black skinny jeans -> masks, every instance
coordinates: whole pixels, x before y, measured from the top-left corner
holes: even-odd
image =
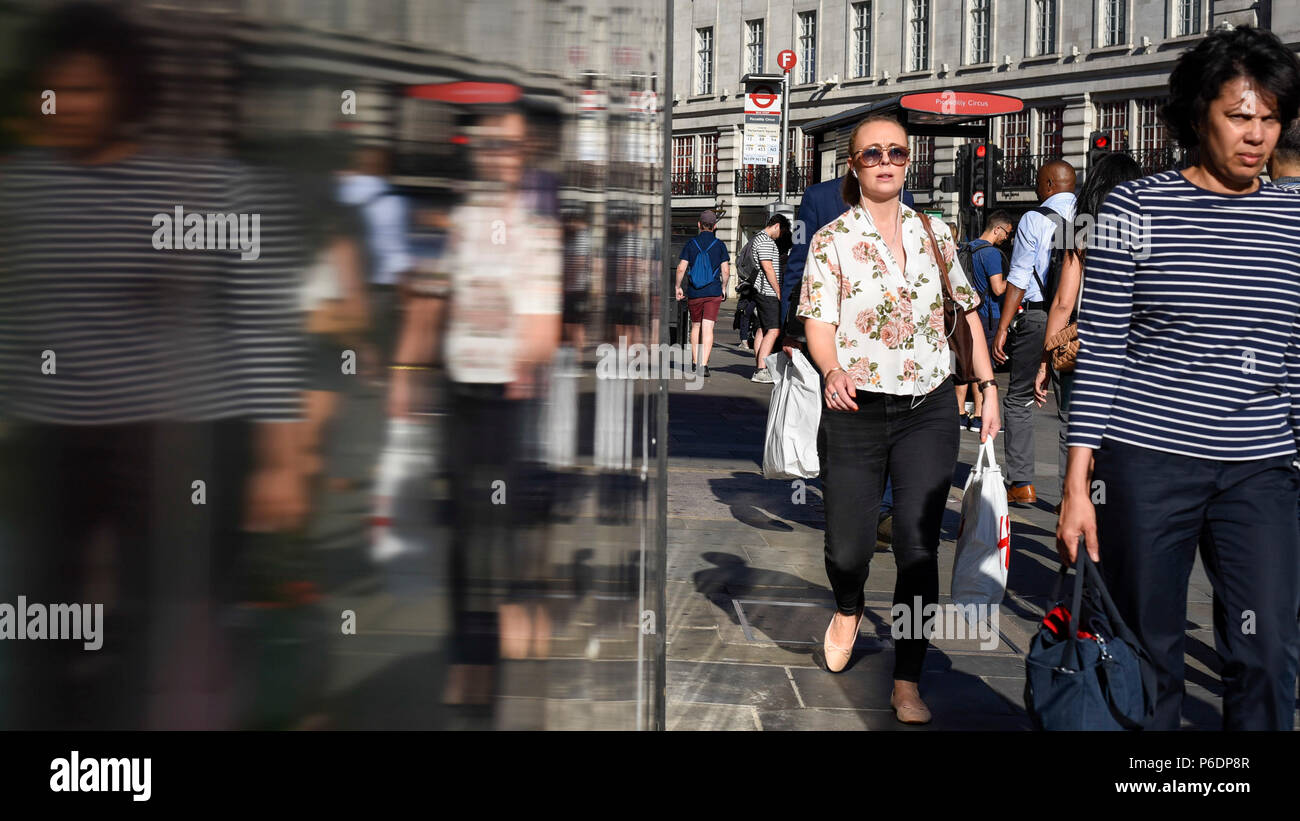
[[[893,482],[893,551],[898,572],[893,602],[911,607],[918,595],[924,605],[938,603],[938,550],[942,520],[960,443],[952,377],[929,392],[913,409],[914,398],[857,391],[854,400],[860,409],[855,412],[824,409],[822,418],[825,435],[824,501],[827,525],[825,557],[828,576],[841,614],[854,614],[864,603],[863,591],[876,542],[878,512],[886,478]],[[927,639],[900,639],[896,644],[894,678],[918,683],[928,643]]]

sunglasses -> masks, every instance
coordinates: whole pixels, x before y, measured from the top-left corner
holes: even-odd
[[[908,161],[910,154],[909,148],[899,146],[892,146],[887,149],[878,145],[873,145],[861,149],[853,155],[854,159],[858,160],[867,168],[878,166],[888,157],[889,163],[899,166],[905,165]]]

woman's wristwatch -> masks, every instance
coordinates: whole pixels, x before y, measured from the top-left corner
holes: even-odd
[[[989,379],[977,383],[977,389],[982,392],[982,391],[991,386],[996,389],[997,385],[994,379]]]

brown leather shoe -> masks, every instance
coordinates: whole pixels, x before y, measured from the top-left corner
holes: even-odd
[[[1008,503],[1031,504],[1037,501],[1036,491],[1033,485],[1030,484],[1022,487],[1012,487],[1008,489],[1007,494]]]
[[[918,686],[914,683],[896,680],[891,694],[890,703],[896,714],[896,718],[902,723],[909,724],[928,724],[932,719],[931,712],[920,697]]]

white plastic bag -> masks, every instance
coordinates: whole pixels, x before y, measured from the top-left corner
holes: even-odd
[[[817,435],[823,403],[820,379],[816,369],[803,353],[796,351],[792,359],[780,351],[767,356],[767,364],[774,381],[766,427],[763,467],[763,477],[772,479],[813,478],[819,475],[819,461],[817,449]]]
[[[371,526],[371,557],[380,564],[403,554],[418,552],[426,542],[427,533],[421,532],[422,515],[430,503],[430,490],[435,464],[434,442],[435,429],[427,420],[389,419],[386,443],[379,460],[374,493]]]
[[[999,605],[1004,597],[1009,566],[1010,544],[1010,521],[1005,488],[1001,471],[995,460],[994,439],[989,437],[981,446],[964,491],[951,586],[953,602],[960,605],[972,604]]]

